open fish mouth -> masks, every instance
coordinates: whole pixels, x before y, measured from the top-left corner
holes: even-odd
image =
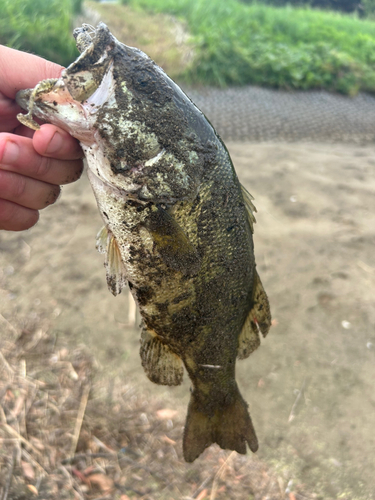
[[[81,52],[80,56],[62,72],[59,78],[41,81],[34,89],[28,89],[18,92],[16,99],[19,105],[28,111],[27,115],[19,114],[18,118],[21,123],[35,130],[41,127],[34,117],[62,128],[79,140],[86,156],[91,171],[99,179],[108,185],[118,189],[121,195],[138,191],[144,186],[143,173],[144,168],[150,168],[163,157],[156,135],[140,120],[130,116],[133,109],[133,94],[128,88],[127,78],[132,79],[126,64],[121,65],[121,71],[119,75],[119,59],[125,58],[130,61],[138,60],[142,62],[149,59],[141,51],[120,44],[113,36],[104,24],[100,23],[96,29],[86,24],[74,31],[78,50]],[[141,152],[141,158],[134,158],[133,149]],[[145,189],[145,202],[149,192]],[[124,143],[127,136],[128,144]]]
[[[96,49],[98,44],[96,38],[101,36],[104,27],[108,31],[104,25],[99,25],[97,30],[86,24],[74,31],[77,47],[81,54],[78,59],[62,71],[60,78],[56,79],[48,79],[41,82],[33,89],[27,89],[19,91],[16,96],[16,100],[20,107],[28,111],[27,115],[19,114],[18,118],[21,123],[35,130],[39,129],[40,125],[33,118],[34,113],[40,119],[62,127],[83,143],[92,141],[92,118],[104,103],[108,103],[114,94],[113,69],[112,58],[110,54],[112,48],[109,44],[99,56]]]
[[[89,130],[89,126],[85,126],[86,118],[86,114],[83,106],[72,98],[61,78],[56,80],[49,80],[42,82],[33,89],[28,89],[17,92],[16,101],[23,109],[29,109],[27,115],[19,114],[17,117],[20,122],[34,130],[38,130],[40,126],[33,118],[34,114],[44,121],[60,126],[64,124],[64,128],[72,134],[76,136],[77,124],[82,128],[82,133],[85,129]],[[79,134],[83,141],[85,134]],[[48,87],[45,82],[49,82]]]

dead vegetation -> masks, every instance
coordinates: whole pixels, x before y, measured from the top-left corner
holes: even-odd
[[[173,16],[165,14],[154,14],[125,5],[112,3],[109,9],[108,4],[88,1],[84,5],[83,12],[74,21],[75,26],[79,26],[85,22],[95,26],[101,21],[106,23],[114,35],[122,42],[129,46],[133,46],[142,50],[161,67],[170,77],[178,79],[191,65],[195,56],[194,49],[186,24]]]
[[[161,401],[147,399],[134,388],[118,378],[103,382],[103,375],[95,377],[96,362],[83,346],[70,352],[67,348],[55,350],[55,339],[39,329],[25,329],[16,340],[2,339],[0,356],[0,500],[52,499],[97,500],[139,498],[150,500],[155,499],[264,499],[272,500],[313,498],[293,493],[285,493],[287,485],[262,462],[254,456],[241,456],[233,452],[225,452],[214,446],[209,449],[192,465],[184,463],[181,452],[181,442],[183,430],[183,417],[177,410],[166,408]]]

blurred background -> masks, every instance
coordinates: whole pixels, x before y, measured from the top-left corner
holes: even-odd
[[[258,210],[254,238],[258,269],[271,303],[273,327],[259,349],[247,360],[237,363],[238,384],[249,406],[260,443],[258,455],[240,457],[211,446],[194,464],[185,464],[181,457],[182,428],[189,395],[189,380],[177,388],[155,387],[145,376],[139,360],[139,316],[127,290],[115,299],[107,290],[102,256],[95,252],[95,235],[102,225],[87,178],[65,187],[58,202],[42,212],[40,222],[24,233],[0,232],[0,319],[2,356],[0,360],[0,399],[5,412],[0,421],[16,430],[1,435],[0,479],[5,481],[9,470],[9,442],[16,439],[27,451],[11,473],[28,487],[22,498],[38,494],[48,477],[51,483],[61,474],[65,498],[226,499],[280,499],[369,500],[375,498],[375,306],[375,177],[375,0],[272,0],[260,2],[241,0],[126,0],[117,3],[74,0],[2,0],[0,7],[0,43],[67,65],[78,56],[71,30],[83,22],[94,25],[103,20],[121,42],[141,48],[178,83],[206,115],[226,143],[240,179],[253,196]],[[124,453],[124,462],[111,467],[104,456],[86,461],[84,453]],[[52,423],[62,431],[55,441],[40,432]],[[79,463],[66,461],[73,450],[82,455]],[[41,422],[35,409],[47,401]],[[30,379],[36,388],[28,404]],[[36,455],[38,447],[43,446],[44,461]],[[20,411],[20,393],[28,410]],[[57,498],[54,492],[39,498]]]

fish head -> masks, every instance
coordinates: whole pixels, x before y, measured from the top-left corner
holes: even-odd
[[[34,89],[28,89],[18,92],[16,99],[21,107],[28,110],[30,115],[34,115],[43,120],[61,127],[82,141],[90,142],[90,136],[87,132],[93,124],[91,117],[94,113],[89,112],[91,107],[100,106],[110,99],[111,89],[106,84],[108,79],[105,78],[111,64],[112,59],[110,53],[115,43],[114,39],[105,25],[100,25],[97,30],[90,31],[87,24],[74,31],[77,47],[81,53],[77,60],[61,72],[60,78],[45,80],[38,83]],[[100,87],[102,92],[90,99]],[[20,122],[24,121],[26,125],[31,125],[20,116]],[[32,128],[38,128],[37,124]],[[91,139],[94,132],[91,131]]]
[[[17,102],[25,109],[29,110],[28,115],[19,115],[20,122],[37,129],[38,124],[32,120],[31,115],[63,128],[80,141],[86,157],[92,184],[98,180],[124,194],[131,194],[144,202],[153,201],[168,203],[194,196],[203,170],[204,156],[212,158],[212,145],[216,140],[216,136],[202,114],[172,80],[141,50],[121,44],[111,33],[105,24],[101,23],[95,28],[85,25],[74,31],[77,47],[82,54],[63,71],[59,79],[42,81],[33,89],[21,91],[17,94]]]
[[[96,175],[118,189],[127,191],[138,190],[143,186],[134,179],[146,162],[159,154],[161,150],[157,137],[144,122],[144,118],[138,113],[140,106],[147,115],[151,111],[142,95],[149,92],[147,78],[136,73],[138,69],[143,69],[145,65],[157,67],[141,50],[123,45],[113,36],[105,24],[100,23],[96,29],[86,25],[73,31],[77,47],[82,54],[62,72],[60,78],[42,81],[33,89],[19,91],[15,99],[21,107],[29,111],[28,115],[19,115],[20,122],[37,130],[40,126],[32,119],[32,115],[62,128],[80,141],[88,161],[89,169],[94,170]]]

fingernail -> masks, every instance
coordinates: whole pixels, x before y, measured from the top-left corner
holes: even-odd
[[[61,148],[63,144],[63,137],[57,132],[56,131],[46,149],[46,153],[49,154],[53,154],[59,151]]]
[[[46,201],[46,205],[45,206],[55,203],[60,194],[61,190],[60,186],[55,186],[50,192],[48,197]]]
[[[7,141],[4,148],[3,156],[1,160],[1,163],[10,165],[16,163],[19,156],[19,146],[15,143],[11,141]]]

